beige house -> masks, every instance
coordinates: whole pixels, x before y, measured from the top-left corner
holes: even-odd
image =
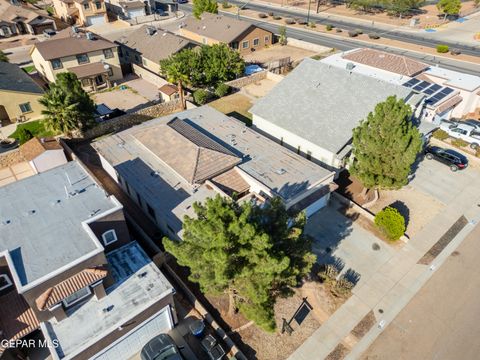
[[[58,17],[65,21],[77,24],[83,26],[87,26],[107,23],[108,19],[107,12],[104,0],[53,0],[55,11]]]
[[[0,2],[0,37],[8,37],[23,34],[41,34],[44,30],[51,29],[56,30],[56,25],[54,20],[38,13],[27,5],[13,4],[8,1],[2,0]]]
[[[57,34],[53,39],[42,42],[36,43],[31,52],[31,57],[36,68],[43,77],[50,82],[54,82],[57,74],[68,71],[75,73],[81,82],[83,87],[88,91],[96,91],[100,89],[112,87],[114,81],[122,79],[122,73],[118,53],[117,45],[107,40],[89,32],[86,33],[75,28],[69,28]]]
[[[230,47],[238,50],[241,54],[245,54],[262,49],[266,46],[271,45],[273,40],[273,34],[266,30],[257,27],[247,22],[230,18],[215,14],[203,13],[201,19],[197,19],[193,17],[187,18],[181,25],[180,34],[189,39],[202,44],[209,45],[221,43],[225,43]]]
[[[0,124],[6,125],[11,122],[24,121],[40,118],[42,107],[38,101],[42,96],[44,92],[42,88],[36,83],[20,68],[17,65],[4,62],[0,62]]]

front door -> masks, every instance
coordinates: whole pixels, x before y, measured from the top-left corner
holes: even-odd
[[[6,106],[0,105],[0,125],[5,125],[9,124],[9,117],[5,107]]]
[[[95,81],[97,85],[101,85],[104,84],[105,81],[104,80],[102,75],[99,75],[95,77]]]

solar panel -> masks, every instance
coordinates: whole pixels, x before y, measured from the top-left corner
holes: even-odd
[[[428,102],[431,103],[435,104],[441,100],[454,91],[452,88],[447,87],[445,88],[444,88],[433,96],[428,99]]]
[[[425,89],[432,84],[426,81],[422,81],[422,82],[418,84],[414,87],[413,88],[414,91],[421,91]]]
[[[413,78],[411,79],[405,83],[402,85],[406,87],[411,87],[419,83],[421,81],[417,80],[419,79]]]
[[[429,87],[423,90],[422,92],[428,95],[430,95],[434,93],[441,88],[441,86],[437,84],[434,84]]]

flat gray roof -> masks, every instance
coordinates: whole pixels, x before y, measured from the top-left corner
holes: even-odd
[[[51,340],[58,339],[60,346],[55,349],[60,359],[72,357],[112,332],[117,331],[118,327],[124,324],[172,292],[173,287],[160,270],[152,262],[136,242],[132,242],[107,254],[106,256],[116,283],[106,290],[107,296],[99,300],[93,297],[86,303],[82,304],[75,308],[68,314],[68,318],[60,322],[54,320],[46,321],[43,326]],[[107,308],[111,308],[111,311],[103,311]],[[144,339],[146,343],[150,339]]]
[[[413,93],[411,89],[326,64],[316,60],[306,58],[286,77],[273,88],[266,96],[255,103],[250,112],[282,128],[334,153],[338,153],[351,140],[353,128],[372,111],[378,103],[385,100],[388,96],[395,95],[408,101]]]
[[[82,222],[118,206],[116,202],[106,194],[77,162],[73,161],[49,171],[23,179],[0,188],[0,252],[8,250],[22,287],[43,277],[71,263],[88,254],[99,250],[99,243],[93,240],[82,226]]]

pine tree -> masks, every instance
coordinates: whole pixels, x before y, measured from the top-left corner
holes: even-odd
[[[83,90],[79,81],[75,74],[67,72],[58,74],[55,83],[51,83],[49,89],[39,101],[45,108],[42,112],[45,117],[46,124],[49,129],[69,135],[76,130],[83,130],[87,128],[92,124],[94,115],[95,107],[94,103],[87,93]]]
[[[190,280],[197,282],[204,293],[213,294],[229,294],[229,316],[233,316],[236,308],[263,329],[272,332],[275,328],[274,309],[275,299],[281,292],[285,294],[285,288],[296,285],[302,276],[309,272],[315,259],[311,252],[309,239],[303,234],[304,216],[301,215],[293,221],[293,226],[289,229],[287,212],[280,200],[275,199],[263,209],[254,206],[247,202],[240,205],[229,199],[219,196],[208,200],[203,204],[194,204],[196,218],[185,217],[183,227],[183,241],[177,242],[165,238],[163,242],[166,250],[175,256],[179,264],[191,268]]]
[[[396,96],[390,96],[383,102],[376,105],[375,111],[370,113],[367,118],[358,127],[353,130],[353,151],[354,159],[350,170],[352,174],[360,179],[365,187],[370,188],[376,187],[381,188],[399,188],[406,184],[412,166],[422,146],[422,137],[418,130],[411,121],[412,115],[411,107],[401,99],[397,100]]]
[[[437,4],[437,6],[438,10],[443,12],[445,14],[445,18],[449,15],[458,15],[461,9],[462,5],[461,0],[439,0]]]

